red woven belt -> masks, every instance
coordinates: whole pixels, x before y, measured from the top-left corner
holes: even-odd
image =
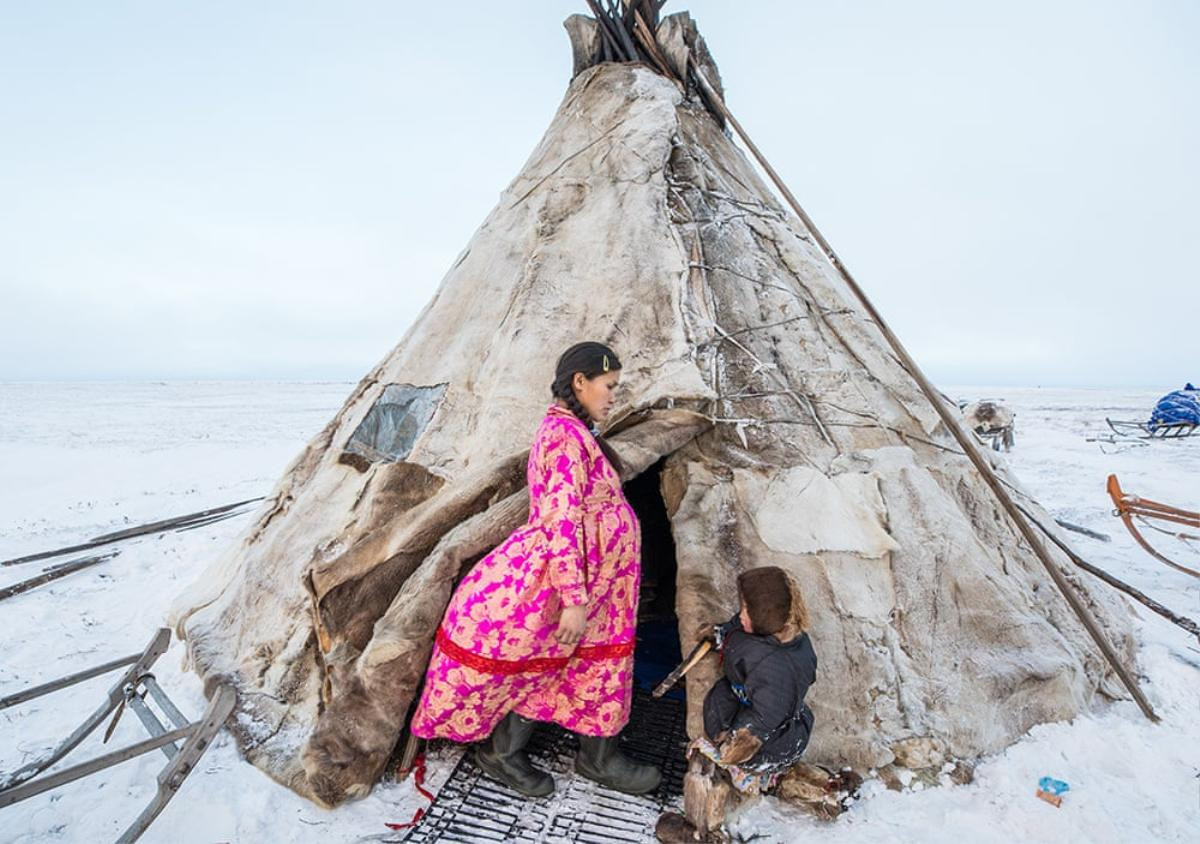
[[[519,660],[506,660],[494,659],[470,652],[453,642],[440,626],[436,635],[437,646],[448,656],[463,665],[482,672],[505,675],[530,672],[542,672],[564,667],[572,658],[591,661],[632,656],[635,648],[634,642],[588,646],[579,646],[570,657],[544,657]]]

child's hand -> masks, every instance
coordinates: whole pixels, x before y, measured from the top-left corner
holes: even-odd
[[[725,622],[720,624],[713,625],[713,637],[716,650],[723,649],[726,637],[733,631],[739,628],[740,619],[736,616]]]

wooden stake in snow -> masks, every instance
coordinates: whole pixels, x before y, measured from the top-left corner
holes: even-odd
[[[1104,542],[1111,542],[1111,537],[1106,534],[1086,528],[1064,520],[1055,518],[1055,522],[1060,526],[1067,530]]]
[[[85,543],[0,561],[1,566],[11,566],[31,562],[91,549],[125,540],[155,533],[199,527],[205,525],[241,514],[235,511],[242,506],[263,500],[261,496],[218,507],[131,527],[97,537]]]
[[[52,566],[44,570],[42,574],[19,582],[10,586],[0,589],[0,601],[25,592],[73,573],[106,561],[116,556],[119,552],[114,551],[106,554],[93,556]]]

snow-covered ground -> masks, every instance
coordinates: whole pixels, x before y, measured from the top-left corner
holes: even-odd
[[[119,528],[266,494],[291,458],[326,423],[352,389],[350,383],[172,383],[0,384],[0,560],[70,544]],[[834,824],[820,824],[768,798],[744,810],[734,830],[762,841],[793,841],[817,836],[826,841],[1103,841],[1194,840],[1200,825],[1200,645],[1183,631],[1136,604],[1142,686],[1163,722],[1150,725],[1132,702],[1115,703],[1068,723],[1042,725],[1004,753],[980,763],[974,784],[895,793],[869,783],[860,802]],[[1200,438],[1189,442],[1114,445],[1087,441],[1086,436],[1107,433],[1102,417],[1142,419],[1157,396],[1178,384],[1149,391],[950,387],[951,397],[1003,397],[1017,412],[1017,447],[1008,458],[1024,485],[1058,517],[1112,535],[1110,544],[1073,535],[1075,548],[1085,557],[1184,615],[1200,620],[1200,582],[1158,564],[1135,545],[1112,515],[1103,482],[1114,471],[1129,491],[1200,510]],[[142,648],[174,597],[247,522],[244,516],[205,527],[122,543],[117,558],[1,603],[0,696]],[[154,842],[345,842],[397,838],[383,823],[409,820],[422,801],[409,783],[377,787],[367,799],[330,812],[304,801],[239,759],[231,739],[222,735],[143,840]],[[0,841],[102,841],[114,839],[150,799],[164,757],[157,752],[0,811]],[[0,771],[15,769],[65,735],[91,711],[112,679],[111,675],[0,713]],[[197,715],[205,705],[198,680],[180,669],[181,645],[175,644],[156,666],[156,675],[187,714]],[[1033,797],[1037,779],[1047,773],[1072,784],[1061,809]],[[0,588],[35,574],[55,560],[0,569]],[[110,741],[115,746],[143,738],[137,718],[125,716]],[[95,735],[67,759],[76,762],[103,752]],[[432,760],[432,786],[448,776],[453,756]]]

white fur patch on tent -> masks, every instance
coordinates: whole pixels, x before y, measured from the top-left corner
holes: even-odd
[[[830,477],[808,466],[796,466],[768,477],[753,472],[739,471],[735,473],[735,484],[759,535],[767,546],[776,551],[797,554],[815,554],[823,552],[846,552],[870,559],[880,559],[898,546],[886,530],[886,508],[879,491],[878,477],[872,473],[845,473]]]

